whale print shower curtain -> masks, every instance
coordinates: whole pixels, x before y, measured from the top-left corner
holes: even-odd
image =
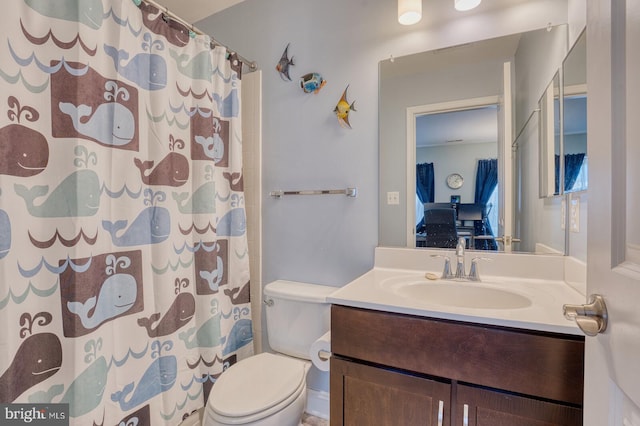
[[[175,425],[205,403],[211,386],[224,369],[252,352],[251,312],[249,306],[249,274],[242,173],[240,118],[241,63],[223,47],[211,48],[208,36],[196,36],[149,5],[132,0],[13,0],[3,3],[0,35],[0,403],[68,403],[71,425]]]

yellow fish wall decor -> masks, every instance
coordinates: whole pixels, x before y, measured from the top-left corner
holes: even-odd
[[[347,128],[351,128],[349,121],[349,115],[350,111],[356,111],[355,106],[354,108],[355,102],[354,100],[350,105],[347,99],[347,90],[349,86],[348,84],[334,109],[334,113],[335,113],[338,119],[339,124],[343,127]]]

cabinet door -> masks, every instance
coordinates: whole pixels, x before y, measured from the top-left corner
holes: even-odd
[[[462,385],[457,385],[457,399],[455,411],[455,425],[466,426],[575,426],[582,425],[582,409],[574,407],[510,394]]]
[[[393,370],[384,369],[332,357],[330,369],[331,379],[330,387],[331,397],[331,426],[393,426],[404,425],[449,426],[451,385],[447,383],[406,374]]]

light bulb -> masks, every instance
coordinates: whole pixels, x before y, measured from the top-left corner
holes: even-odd
[[[398,0],[398,22],[403,25],[411,25],[416,23],[420,21],[422,16],[422,0]]]
[[[461,11],[467,11],[472,9],[478,6],[481,2],[481,0],[454,0],[455,8],[456,10]]]

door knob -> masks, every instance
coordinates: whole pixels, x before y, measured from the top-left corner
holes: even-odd
[[[607,327],[608,317],[606,305],[602,296],[597,294],[590,295],[589,303],[582,305],[573,305],[567,304],[563,305],[563,311],[565,318],[575,321],[581,330],[588,336],[594,336],[605,331]]]

